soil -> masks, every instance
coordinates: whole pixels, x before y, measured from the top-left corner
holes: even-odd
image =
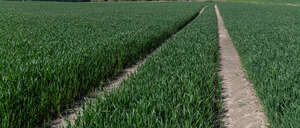
[[[225,27],[217,5],[215,5],[215,9],[218,21],[219,37],[219,44],[221,56],[219,76],[220,75],[222,79],[222,84],[223,92],[222,90],[224,116],[223,119],[223,125],[228,128],[267,128],[267,119],[263,111],[262,107],[258,98],[257,97],[252,85],[247,78],[246,74],[245,74],[241,64],[239,56]]]

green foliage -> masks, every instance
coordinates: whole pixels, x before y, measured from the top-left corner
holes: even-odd
[[[21,1],[25,2],[38,1],[45,1],[50,2],[50,1],[54,2],[52,1],[61,2],[91,2],[91,0],[0,0],[1,1]]]
[[[31,0],[34,1],[53,1],[66,2],[90,2],[90,0]]]
[[[160,45],[160,41],[173,33],[182,25],[199,11],[201,4],[189,3],[114,3],[95,4],[83,3],[78,4],[66,3],[24,2],[26,3],[6,2],[0,3],[0,118],[0,128],[13,127],[33,127],[44,122],[51,117],[57,115],[67,104],[72,103],[75,99],[95,86],[103,86],[101,83],[114,76],[127,65],[135,62]]]
[[[300,57],[300,28],[299,24],[300,14],[299,16],[300,11],[298,7],[277,6],[273,5],[235,4],[226,4],[224,3],[219,6],[227,28],[240,55],[244,67],[246,68],[249,78],[254,85],[257,93],[262,102],[272,127],[277,128],[300,128]]]
[[[181,31],[174,37],[170,39],[159,48],[153,55],[148,58],[143,66],[139,67],[138,72],[122,83],[121,87],[104,96],[104,98],[100,98],[88,105],[81,116],[79,116],[74,127],[126,127],[130,128],[137,127],[165,127],[169,128],[178,127],[192,127],[211,128],[220,124],[219,117],[221,107],[221,103],[216,100],[220,98],[221,87],[217,73],[218,71],[218,51],[216,17],[213,7],[211,6],[203,14]]]

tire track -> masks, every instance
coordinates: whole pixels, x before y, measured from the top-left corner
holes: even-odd
[[[82,113],[84,111],[83,110],[82,106],[86,107],[89,103],[95,101],[97,97],[102,97],[105,92],[109,93],[111,90],[119,88],[123,81],[129,78],[129,76],[137,72],[139,67],[143,65],[146,62],[147,58],[151,56],[156,50],[160,48],[159,46],[158,48],[149,54],[143,59],[137,62],[137,63],[126,68],[113,80],[109,82],[103,87],[98,89],[84,97],[83,100],[76,102],[73,108],[67,109],[64,115],[63,116],[53,120],[47,124],[46,123],[46,127],[55,128],[63,127],[67,126],[68,122],[66,120],[70,121],[71,125],[74,125],[78,115]],[[164,42],[174,36],[186,26],[202,14],[207,7],[208,6],[206,6],[202,8],[200,12],[193,17],[188,21],[181,27],[172,35],[171,35],[162,41],[163,42]]]
[[[266,128],[267,120],[259,100],[257,97],[252,85],[247,78],[242,68],[239,56],[225,27],[217,5],[215,5],[215,9],[217,17],[218,22],[219,36],[219,43],[221,56],[219,76],[220,75],[222,79],[222,85],[223,91],[222,91],[224,115],[223,120],[223,125],[228,128]]]

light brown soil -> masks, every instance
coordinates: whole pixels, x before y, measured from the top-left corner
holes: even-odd
[[[206,7],[203,7],[200,11],[198,15],[198,17],[201,16],[201,15],[205,10],[208,6],[204,6]]]
[[[219,35],[219,43],[221,55],[221,64],[219,74],[222,78],[222,82],[223,90],[222,94],[223,100],[223,111],[224,109],[223,125],[228,128],[266,128],[267,123],[267,119],[263,111],[262,107],[258,98],[257,97],[252,85],[247,78],[247,77],[243,71],[239,57],[239,56],[225,27],[217,5],[215,5],[215,9],[218,21]]]

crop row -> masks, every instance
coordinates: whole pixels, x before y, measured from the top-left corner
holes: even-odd
[[[299,8],[293,7],[270,5],[246,4],[227,4],[223,3],[219,5],[226,26],[240,55],[242,63],[246,70],[250,80],[254,85],[256,91],[263,105],[268,117],[268,120],[273,128],[296,128],[300,127],[300,68],[299,70],[300,64],[300,25],[299,27],[300,12]]]
[[[214,127],[219,124],[219,117],[221,104],[216,100],[220,98],[221,87],[217,73],[218,71],[218,51],[216,17],[213,7],[211,6],[199,17],[172,38],[168,40],[151,56],[147,59],[144,65],[138,68],[138,72],[122,83],[121,87],[105,95],[104,98],[99,97],[95,102],[91,102],[75,122],[75,127],[201,127],[205,128]]]
[[[0,6],[0,114],[0,127],[4,128],[9,127],[32,127],[43,124],[46,120],[58,114],[78,97],[94,86],[103,86],[103,82],[114,76],[127,65],[135,62],[160,45],[160,41],[173,33],[181,26],[197,13],[203,4],[187,3],[105,3],[101,4],[79,3],[55,3],[33,2],[24,3],[2,2]]]

